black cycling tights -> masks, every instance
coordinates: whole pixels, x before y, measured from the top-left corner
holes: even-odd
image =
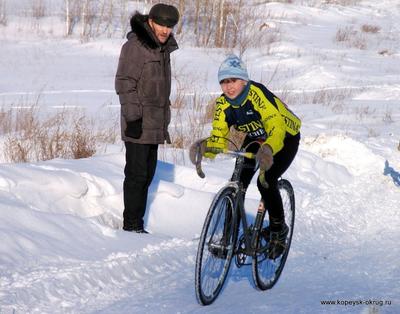
[[[264,188],[258,179],[257,185],[263,200],[264,200],[264,204],[269,214],[271,230],[280,228],[281,224],[284,220],[284,214],[282,200],[277,185],[278,180],[289,167],[297,154],[300,138],[300,134],[286,137],[284,141],[284,147],[274,157],[274,162],[272,166],[265,174],[265,178],[269,186],[268,188]],[[240,178],[246,190],[257,170],[255,167],[255,160],[245,158],[245,164]],[[247,150],[254,153],[258,150],[258,144],[250,145]],[[242,146],[244,147],[253,140],[246,138]]]

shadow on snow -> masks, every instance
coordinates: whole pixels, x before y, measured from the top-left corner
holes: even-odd
[[[395,185],[400,187],[400,173],[394,169],[394,168],[390,166],[388,161],[386,159],[385,164],[384,172],[383,174],[392,178]]]

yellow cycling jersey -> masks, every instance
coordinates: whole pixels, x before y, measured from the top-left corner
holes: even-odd
[[[285,137],[297,135],[300,131],[301,125],[301,120],[276,96],[263,85],[254,81],[250,81],[250,85],[247,97],[242,104],[236,106],[232,104],[222,94],[216,101],[216,106],[213,119],[211,135],[207,142],[208,147],[224,148],[227,144],[225,139],[228,135],[231,126],[238,130],[246,133],[251,139],[261,139],[272,148],[274,155],[283,148]]]

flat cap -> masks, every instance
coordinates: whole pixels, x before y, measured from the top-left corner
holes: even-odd
[[[179,13],[176,7],[170,5],[159,3],[157,4],[156,4],[150,9],[149,16],[150,19],[154,20],[154,22],[160,25],[169,27],[170,28],[174,27],[178,22],[179,20]]]

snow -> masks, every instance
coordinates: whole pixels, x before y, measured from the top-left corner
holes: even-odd
[[[271,89],[283,98],[303,120],[302,139],[299,154],[285,176],[294,185],[296,197],[296,222],[291,250],[281,278],[272,291],[258,292],[252,283],[251,269],[232,267],[224,289],[215,303],[207,307],[198,306],[194,293],[194,266],[198,240],[204,218],[214,195],[228,181],[235,161],[224,156],[204,163],[205,179],[200,179],[188,161],[187,150],[179,151],[160,145],[160,156],[155,177],[150,189],[145,224],[151,235],[134,234],[122,231],[122,192],[124,153],[120,143],[88,159],[72,160],[55,159],[41,162],[18,164],[0,163],[0,313],[320,313],[400,313],[400,213],[399,93],[400,87],[399,22],[400,8],[397,2],[364,0],[349,6],[329,5],[314,1],[303,4],[268,3],[260,5],[260,12],[271,12],[271,26],[281,29],[282,39],[267,49],[250,49],[243,54],[252,78],[270,83]],[[105,107],[118,114],[120,105],[112,87],[120,48],[124,38],[100,39],[85,43],[61,37],[60,20],[50,19],[40,33],[30,30],[29,18],[10,16],[8,26],[0,26],[0,70],[3,78],[0,82],[0,102],[3,108],[28,106],[39,97],[39,106],[49,111],[65,106],[85,109],[96,118]],[[194,48],[185,40],[173,57],[174,69],[179,73],[174,79],[186,85],[188,94],[198,92],[210,96],[220,92],[215,76],[225,50]],[[366,49],[335,41],[336,30],[350,25],[365,40]],[[249,188],[245,205],[250,219],[254,219],[259,197],[254,180]],[[359,28],[364,24],[378,25],[381,29],[377,34],[363,34]],[[323,305],[320,301],[335,301],[341,304]]]

